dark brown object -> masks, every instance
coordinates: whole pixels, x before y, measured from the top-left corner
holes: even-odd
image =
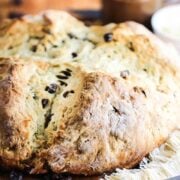
[[[48,128],[46,127],[48,126],[50,121],[51,121],[51,119],[54,114],[52,114],[48,111],[46,115],[45,116],[45,121],[44,128]]]
[[[67,86],[68,84],[66,82],[59,80],[61,86]]]
[[[78,56],[77,53],[73,52],[72,55],[73,58],[76,58]]]
[[[47,91],[51,94],[54,94],[55,93],[57,89],[57,85],[55,84],[51,84],[48,86],[46,86],[45,91]]]
[[[105,42],[109,42],[113,40],[113,34],[111,33],[106,33],[104,36],[104,40]]]
[[[105,23],[114,22],[122,22],[128,20],[133,20],[141,23],[146,24],[146,23],[154,12],[159,8],[161,7],[162,3],[163,0],[103,0],[103,19]]]
[[[69,93],[72,93],[73,95],[74,91],[75,90],[70,90],[72,91],[67,91],[63,93],[63,97],[65,98],[68,97]]]
[[[64,80],[68,79],[68,76],[59,75],[55,76],[59,79],[63,79]]]
[[[49,101],[48,99],[42,99],[42,107],[44,108],[48,105]]]

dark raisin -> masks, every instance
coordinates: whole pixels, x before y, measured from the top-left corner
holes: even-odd
[[[35,93],[33,96],[33,100],[34,98],[35,100],[39,98],[38,97]]]
[[[146,93],[142,88],[141,91],[144,95],[146,97],[147,97]]]
[[[127,70],[122,71],[120,72],[120,76],[124,79],[125,79],[129,76],[130,72]]]
[[[63,96],[64,98],[68,97],[69,93],[74,93],[74,90],[70,90],[72,91],[67,91],[63,93]]]
[[[48,99],[42,99],[41,104],[42,102],[42,107],[44,108],[48,105],[49,101]]]
[[[47,128],[48,125],[51,120],[51,119],[54,114],[47,112],[47,114],[45,116],[45,121],[44,128]]]
[[[58,46],[57,45],[53,45],[53,48],[57,48]]]
[[[74,34],[70,33],[67,34],[70,39],[78,39]]]
[[[136,87],[133,87],[134,92],[139,92],[139,87],[135,86]]]
[[[68,76],[57,75],[56,77],[59,79],[68,79]]]
[[[63,93],[63,97],[66,98],[68,96],[69,92],[70,91],[67,91]]]
[[[129,42],[128,45],[127,45],[130,50],[134,52],[135,50],[135,49],[132,42]]]
[[[73,39],[74,36],[70,33],[67,34],[70,39]]]
[[[46,86],[45,89],[45,91],[49,91],[49,86]]]
[[[68,84],[66,82],[59,80],[61,86],[67,86]]]
[[[146,93],[143,88],[135,86],[133,89],[134,91],[138,93],[142,93],[145,97],[147,97]]]
[[[62,71],[60,72],[66,76],[71,76],[71,73],[68,71]]]
[[[66,71],[71,72],[72,72],[72,70],[68,68],[67,67]]]
[[[31,51],[34,52],[38,51],[37,50],[37,46],[35,45],[31,47]]]
[[[118,114],[121,115],[121,113],[117,108],[113,106],[113,111]]]
[[[48,86],[46,86],[45,91],[48,91],[50,94],[54,94],[56,91],[58,87],[57,84],[51,84]]]
[[[10,180],[23,180],[23,176],[22,173],[18,172],[13,170],[12,172],[11,170],[10,176]]]
[[[145,68],[144,67],[143,71],[147,72],[147,69]]]
[[[77,53],[73,52],[72,55],[73,58],[76,58],[78,56]]]
[[[11,0],[11,1],[14,5],[18,5],[17,6],[22,4],[24,2],[21,0]]]
[[[104,34],[104,40],[105,42],[109,42],[113,40],[113,34],[111,33],[108,33]]]

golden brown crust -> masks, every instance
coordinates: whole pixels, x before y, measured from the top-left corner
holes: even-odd
[[[170,133],[179,126],[180,87],[180,76],[178,63],[171,61],[175,58],[166,56],[158,46],[161,42],[139,25],[131,22],[119,24],[112,24],[105,26],[94,26],[89,28],[65,13],[53,12],[48,12],[40,16],[11,21],[2,24],[0,28],[0,56],[13,58],[0,58],[0,162],[8,167],[14,167],[23,169],[30,168],[32,173],[44,173],[50,169],[57,173],[66,172],[90,175],[112,170],[118,167],[123,168],[130,168],[137,164],[145,155],[164,142]],[[107,43],[103,36],[110,32],[113,38]],[[53,59],[55,53],[57,60]]]
[[[79,103],[80,101],[79,109],[76,113],[76,116],[69,119],[63,130],[63,134],[60,134],[55,141],[47,151],[48,154],[47,159],[51,168],[56,172],[69,172],[77,174],[96,174],[112,170],[118,167],[123,168],[130,168],[137,164],[146,155],[156,147],[163,143],[167,137],[169,132],[176,128],[178,120],[176,117],[171,119],[171,123],[168,123],[169,118],[164,116],[162,112],[154,110],[156,107],[155,102],[151,99],[152,94],[146,94],[146,90],[139,87],[128,86],[125,82],[112,78],[100,73],[93,73],[88,75],[85,79],[84,85],[81,93]],[[71,132],[77,132],[77,137],[74,141],[65,137],[72,137]],[[162,102],[158,103],[157,108],[163,106],[168,102],[161,100]],[[158,96],[164,96],[160,93],[153,92],[155,97]],[[58,139],[62,139],[62,141],[58,141]],[[149,108],[153,106],[154,108]]]
[[[29,61],[25,62],[12,59],[8,60],[7,59],[0,62],[3,69],[1,75],[3,79],[0,84],[1,96],[0,95],[1,107],[0,115],[1,119],[1,148],[0,155],[2,163],[10,167],[18,167],[24,169],[31,166],[32,170],[31,173],[42,173],[46,171],[48,166],[55,173],[68,172],[76,174],[96,174],[112,170],[117,167],[124,168],[130,168],[137,164],[142,158],[156,147],[163,143],[171,131],[177,128],[178,120],[178,106],[174,108],[174,104],[178,104],[179,95],[175,81],[171,82],[173,86],[165,91],[155,89],[149,86],[137,86],[136,82],[129,83],[128,79],[120,78],[115,78],[100,72],[86,72],[79,66],[67,64],[55,65],[48,63]],[[68,77],[68,81],[63,80],[69,84],[64,90],[62,85],[58,85],[60,90],[53,96],[45,91],[46,85],[50,83],[55,76],[57,78],[52,82],[57,83],[58,79],[57,73],[62,72],[69,67],[72,77]],[[45,111],[40,103],[45,94],[52,103],[49,110]],[[53,116],[47,127],[44,126],[46,113],[50,111]],[[174,71],[167,69],[168,76],[172,76]],[[38,99],[34,99],[32,92],[36,92]],[[79,80],[79,85],[73,85]],[[165,80],[163,87],[168,84]],[[42,122],[38,125],[37,119]],[[159,71],[163,69],[160,65]],[[41,132],[36,132],[40,128]],[[36,130],[35,125],[38,126]],[[28,73],[28,76],[24,76]],[[38,114],[36,113],[38,108]]]

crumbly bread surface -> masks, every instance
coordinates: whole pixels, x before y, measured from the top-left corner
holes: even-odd
[[[36,16],[26,16],[21,19],[7,20],[9,19],[3,20],[0,24],[0,57],[20,57],[24,59],[46,60],[53,61],[73,61],[83,63],[87,66],[98,68],[102,68],[108,65],[109,61],[115,64],[114,68],[119,66],[119,60],[125,60],[127,64],[134,59],[139,58],[140,54],[142,53],[141,57],[146,56],[146,58],[153,58],[152,53],[152,49],[158,49],[160,54],[165,54],[166,57],[171,56],[174,54],[169,46],[164,45],[145,28],[141,25],[133,22],[129,22],[118,24],[109,24],[105,26],[94,26],[88,27],[84,24],[68,14],[60,11],[52,11],[50,10]],[[106,41],[104,35],[108,33],[112,34],[109,39],[106,35]],[[174,62],[177,57],[173,57]],[[120,66],[124,66],[122,62]],[[110,67],[108,71],[112,70]]]
[[[180,82],[179,65],[175,56],[171,57],[166,51],[167,47],[144,28],[140,25],[131,22],[119,24],[112,24],[105,26],[99,26],[87,27],[82,23],[65,13],[49,11],[44,14],[13,21],[7,20],[0,25],[0,72],[0,124],[1,128],[0,135],[0,159],[3,165],[25,169],[31,169],[31,173],[43,173],[50,169],[55,173],[67,172],[78,174],[97,174],[117,168],[131,168],[140,162],[144,156],[163,143],[172,131],[179,128]]]
[[[168,68],[166,70],[167,79],[162,75],[163,85],[164,89],[159,89],[146,85],[137,87],[137,83],[123,78],[116,78],[101,72],[88,72],[82,67],[76,64],[54,64],[45,62],[17,60],[13,59],[1,59],[0,106],[0,117],[1,123],[0,142],[1,146],[0,155],[2,163],[8,167],[16,167],[24,169],[28,168],[31,169],[31,173],[42,173],[50,169],[55,173],[68,172],[76,174],[96,174],[111,170],[117,167],[126,168],[130,168],[137,164],[142,158],[156,147],[163,143],[170,133],[177,128],[179,119],[178,114],[179,93],[177,87],[178,82],[171,80],[171,87],[168,88],[166,82],[174,71]],[[159,67],[163,72],[165,67]]]

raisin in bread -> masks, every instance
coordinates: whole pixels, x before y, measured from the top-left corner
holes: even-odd
[[[88,27],[66,13],[53,11],[49,11],[39,15],[26,17],[22,19],[4,21],[0,26],[0,79],[0,124],[1,128],[0,135],[0,159],[3,166],[25,169],[31,169],[31,173],[41,173],[51,170],[56,173],[67,172],[78,174],[95,174],[112,170],[117,167],[124,168],[130,168],[137,164],[145,155],[164,142],[172,131],[179,128],[179,115],[178,111],[180,100],[180,95],[179,91],[180,85],[179,63],[172,49],[165,45],[140,25],[131,22],[119,24],[112,24],[105,26],[96,26]]]
[[[141,25],[133,22],[129,22],[118,24],[111,24],[104,26],[95,26],[87,27],[83,22],[79,21],[65,12],[57,11],[46,11],[36,16],[26,16],[20,19],[8,20],[9,19],[3,20],[0,24],[0,57],[19,57],[24,59],[28,59],[52,61],[70,61],[82,63],[88,66],[102,69],[104,67],[113,71],[125,64],[140,58],[144,56],[148,56],[148,58],[152,58],[151,49],[156,49],[164,56],[166,60],[169,55],[172,60],[173,49],[166,45],[164,45],[147,30]],[[113,69],[108,67],[109,62],[114,63]],[[177,57],[173,57],[173,61],[178,58]]]
[[[1,136],[0,144],[2,148],[0,153],[3,160],[13,166],[14,164],[18,165],[22,161],[30,158],[43,144],[48,142],[48,137],[45,132],[48,126],[51,126],[53,131],[49,135],[53,135],[54,128],[57,128],[56,123],[61,123],[52,120],[58,116],[60,120],[64,116],[64,112],[67,108],[72,109],[74,104],[70,101],[76,101],[76,95],[80,91],[82,82],[85,75],[81,70],[70,65],[62,64],[51,64],[39,62],[35,63],[29,61],[25,63],[23,60],[8,59],[10,60],[1,59],[1,65],[0,104],[0,115],[2,132],[0,132]],[[53,110],[56,105],[58,99],[59,104],[57,107],[59,113],[54,114]],[[51,125],[49,124],[51,120]]]
[[[22,58],[26,60],[30,59],[34,60],[62,62],[72,62],[80,64],[88,71],[101,71],[117,77],[124,76],[124,71],[131,74],[138,73],[137,75],[143,82],[144,78],[144,75],[148,75],[152,72],[154,75],[152,80],[158,82],[160,78],[160,74],[155,72],[156,63],[164,63],[164,66],[172,64],[180,68],[180,64],[179,57],[171,46],[164,44],[145,28],[141,25],[133,22],[129,22],[118,24],[111,24],[104,26],[96,26],[86,27],[84,24],[68,14],[60,11],[46,11],[36,16],[26,16],[22,19],[8,20],[4,20],[0,25],[0,57],[9,57]],[[137,83],[141,83],[138,78]]]
[[[166,140],[169,134],[179,126],[179,105],[180,101],[179,84],[179,75],[175,67],[166,65],[162,62],[156,62],[155,70],[143,75],[139,78],[138,73],[129,74],[128,71],[120,73],[124,76],[118,78],[105,73],[93,70],[89,71],[81,65],[74,63],[54,63],[40,61],[28,60],[29,61],[12,58],[6,59],[1,57],[0,64],[0,127],[0,159],[1,163],[4,167],[26,169],[31,170],[31,173],[43,173],[50,170],[57,173],[65,172],[90,175],[112,170],[118,167],[123,168],[131,168],[140,162],[142,158]],[[161,77],[157,83],[154,77],[158,73]],[[148,58],[149,66],[154,65]]]

